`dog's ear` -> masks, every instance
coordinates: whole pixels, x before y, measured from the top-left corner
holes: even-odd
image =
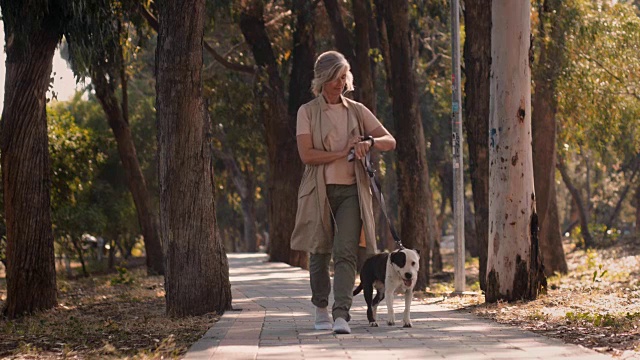
[[[396,251],[391,253],[390,258],[391,263],[392,263],[399,267],[399,268],[403,268],[405,266],[406,262],[406,254],[402,251]]]

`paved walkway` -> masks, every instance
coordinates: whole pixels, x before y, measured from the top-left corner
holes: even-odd
[[[413,328],[403,329],[401,324],[391,327],[384,322],[386,307],[383,301],[378,310],[380,327],[370,328],[366,318],[366,304],[361,293],[354,298],[350,335],[336,335],[329,331],[313,330],[314,312],[311,302],[307,271],[280,263],[267,263],[265,254],[229,254],[234,311],[228,311],[201,339],[190,348],[185,357],[189,360],[266,359],[290,360],[303,359],[402,359],[574,359],[579,360],[611,359],[611,357],[575,345],[571,345],[512,327],[495,323],[464,312],[455,311],[436,305],[421,305],[414,301],[411,308]],[[404,303],[398,295],[394,303],[396,314],[403,312]]]

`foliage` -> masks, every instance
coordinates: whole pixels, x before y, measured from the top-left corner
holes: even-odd
[[[591,216],[590,220],[599,238],[606,238],[612,242],[612,234],[604,234],[603,231],[611,229],[605,226],[631,176],[635,159],[640,150],[640,135],[637,131],[640,118],[640,60],[637,56],[640,46],[640,17],[632,5],[622,2],[612,3],[604,1],[574,0],[562,2],[566,32],[564,52],[568,62],[557,83],[558,99],[558,151],[573,173],[572,178],[576,186],[581,190]],[[626,223],[632,223],[632,215],[627,201],[620,219]],[[562,204],[564,197],[559,193],[559,206],[567,208],[570,204]]]
[[[110,280],[110,284],[113,285],[111,286],[120,284],[123,285],[130,285],[134,283],[134,278],[125,267],[116,267],[117,275],[113,277]]]
[[[86,232],[101,233],[106,225],[106,220],[98,204],[92,202],[89,191],[93,183],[98,168],[105,160],[105,154],[99,149],[103,146],[101,139],[88,129],[80,128],[69,111],[61,107],[54,108],[50,107],[48,113],[48,125],[49,145],[52,167],[52,185],[51,198],[54,235],[59,250],[69,255],[75,253],[82,233]]]

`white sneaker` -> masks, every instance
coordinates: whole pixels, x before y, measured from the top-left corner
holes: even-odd
[[[316,306],[315,321],[314,328],[317,330],[331,330],[332,328],[332,324],[327,307],[321,308]]]
[[[334,323],[333,328],[334,333],[339,334],[350,334],[351,330],[349,326],[347,321],[343,318],[337,318]]]

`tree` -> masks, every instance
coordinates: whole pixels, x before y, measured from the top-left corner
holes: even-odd
[[[52,225],[50,209],[50,163],[48,149],[46,110],[46,93],[49,83],[55,49],[62,36],[62,10],[58,5],[40,1],[17,2],[2,0],[0,3],[4,25],[7,57],[5,93],[1,132],[2,176],[4,195],[4,206],[7,234],[7,298],[3,312],[10,318],[40,310],[50,309],[57,304]]]
[[[481,289],[486,290],[486,277],[489,225],[488,219],[489,187],[489,157],[488,153],[489,111],[490,68],[491,64],[491,2],[480,0],[466,0],[464,16],[465,24],[464,59],[465,65],[464,103],[466,132],[470,159],[469,164],[475,214],[475,228],[479,253],[479,280]]]
[[[401,236],[408,247],[420,249],[423,254],[430,254],[429,240],[430,232],[434,230],[436,218],[429,214],[435,214],[430,186],[424,134],[419,110],[416,83],[413,75],[409,23],[409,8],[407,0],[394,0],[386,3],[384,14],[389,41],[390,59],[385,59],[391,63],[391,93],[393,100],[393,113],[397,143],[397,172],[400,201]],[[429,279],[430,256],[422,255],[420,272],[416,288],[423,289],[427,286]]]
[[[127,61],[127,52],[135,47],[130,40],[145,33],[140,25],[138,33],[130,33],[129,29],[142,22],[137,10],[137,2],[122,0],[103,0],[102,7],[98,7],[92,12],[93,22],[79,24],[68,29],[70,63],[78,78],[91,77],[91,84],[101,104],[118,145],[118,152],[126,176],[127,186],[132,195],[136,208],[137,216],[144,239],[148,272],[152,274],[163,274],[163,257],[159,233],[159,221],[156,209],[152,205],[151,197],[148,190],[146,181],[141,169],[129,123],[129,113]],[[115,93],[120,89],[121,103]]]
[[[614,196],[621,199],[624,194],[624,183],[633,178],[633,165],[640,139],[637,129],[640,109],[640,60],[637,55],[637,49],[640,44],[640,18],[635,7],[626,2],[604,3],[581,0],[563,2],[564,50],[566,60],[562,75],[556,85],[558,111],[556,115],[558,128],[558,169],[579,210],[580,233],[586,246],[596,245],[598,240],[607,238],[607,224],[616,211]],[[623,171],[627,175],[622,177],[623,181],[616,180]]]
[[[290,250],[290,238],[293,231],[297,206],[297,193],[290,190],[298,188],[302,175],[302,163],[298,155],[295,134],[296,119],[290,115],[286,104],[284,82],[279,73],[278,65],[270,39],[266,31],[264,19],[264,6],[261,1],[252,0],[244,3],[240,11],[239,24],[246,41],[250,47],[259,70],[258,77],[259,81],[256,85],[256,97],[260,105],[260,112],[266,131],[266,142],[268,150],[269,165],[268,186],[270,199],[269,210],[270,247],[269,251],[270,261],[287,263],[294,266],[307,267],[307,258],[306,253]],[[290,91],[304,91],[309,88],[310,84]]]
[[[91,79],[98,98],[101,104],[118,145],[118,151],[126,176],[127,184],[136,205],[137,215],[145,245],[147,270],[151,274],[164,274],[164,263],[159,231],[159,221],[156,211],[152,205],[151,197],[147,189],[147,184],[140,166],[128,119],[128,102],[124,100],[121,105],[116,96],[116,76],[112,73],[107,77],[104,69],[97,67],[92,70]],[[126,80],[121,78],[123,98],[126,99]]]
[[[536,299],[545,281],[540,257],[538,233],[538,218],[535,200],[531,143],[531,81],[529,56],[530,48],[530,3],[510,0],[492,0],[491,67],[489,139],[489,233],[486,301]]]
[[[533,99],[532,130],[533,163],[536,200],[536,206],[539,217],[540,233],[539,231],[540,248],[545,268],[545,274],[550,275],[556,272],[565,274],[568,270],[562,243],[556,194],[555,164],[556,160],[556,122],[557,102],[556,83],[560,77],[565,64],[564,48],[563,5],[562,1],[556,0],[544,0],[539,7],[539,32],[540,56],[534,75],[535,95]],[[549,41],[547,37],[547,26],[550,26]]]
[[[178,1],[174,0],[159,3],[160,24],[157,49],[157,75],[158,151],[161,204],[161,237],[165,251],[165,281],[167,313],[173,316],[200,315],[209,312],[221,313],[231,308],[231,294],[227,259],[216,228],[212,152],[209,144],[212,128],[206,112],[202,91],[203,36],[205,17],[205,0]],[[184,13],[189,13],[189,21],[184,21]]]

